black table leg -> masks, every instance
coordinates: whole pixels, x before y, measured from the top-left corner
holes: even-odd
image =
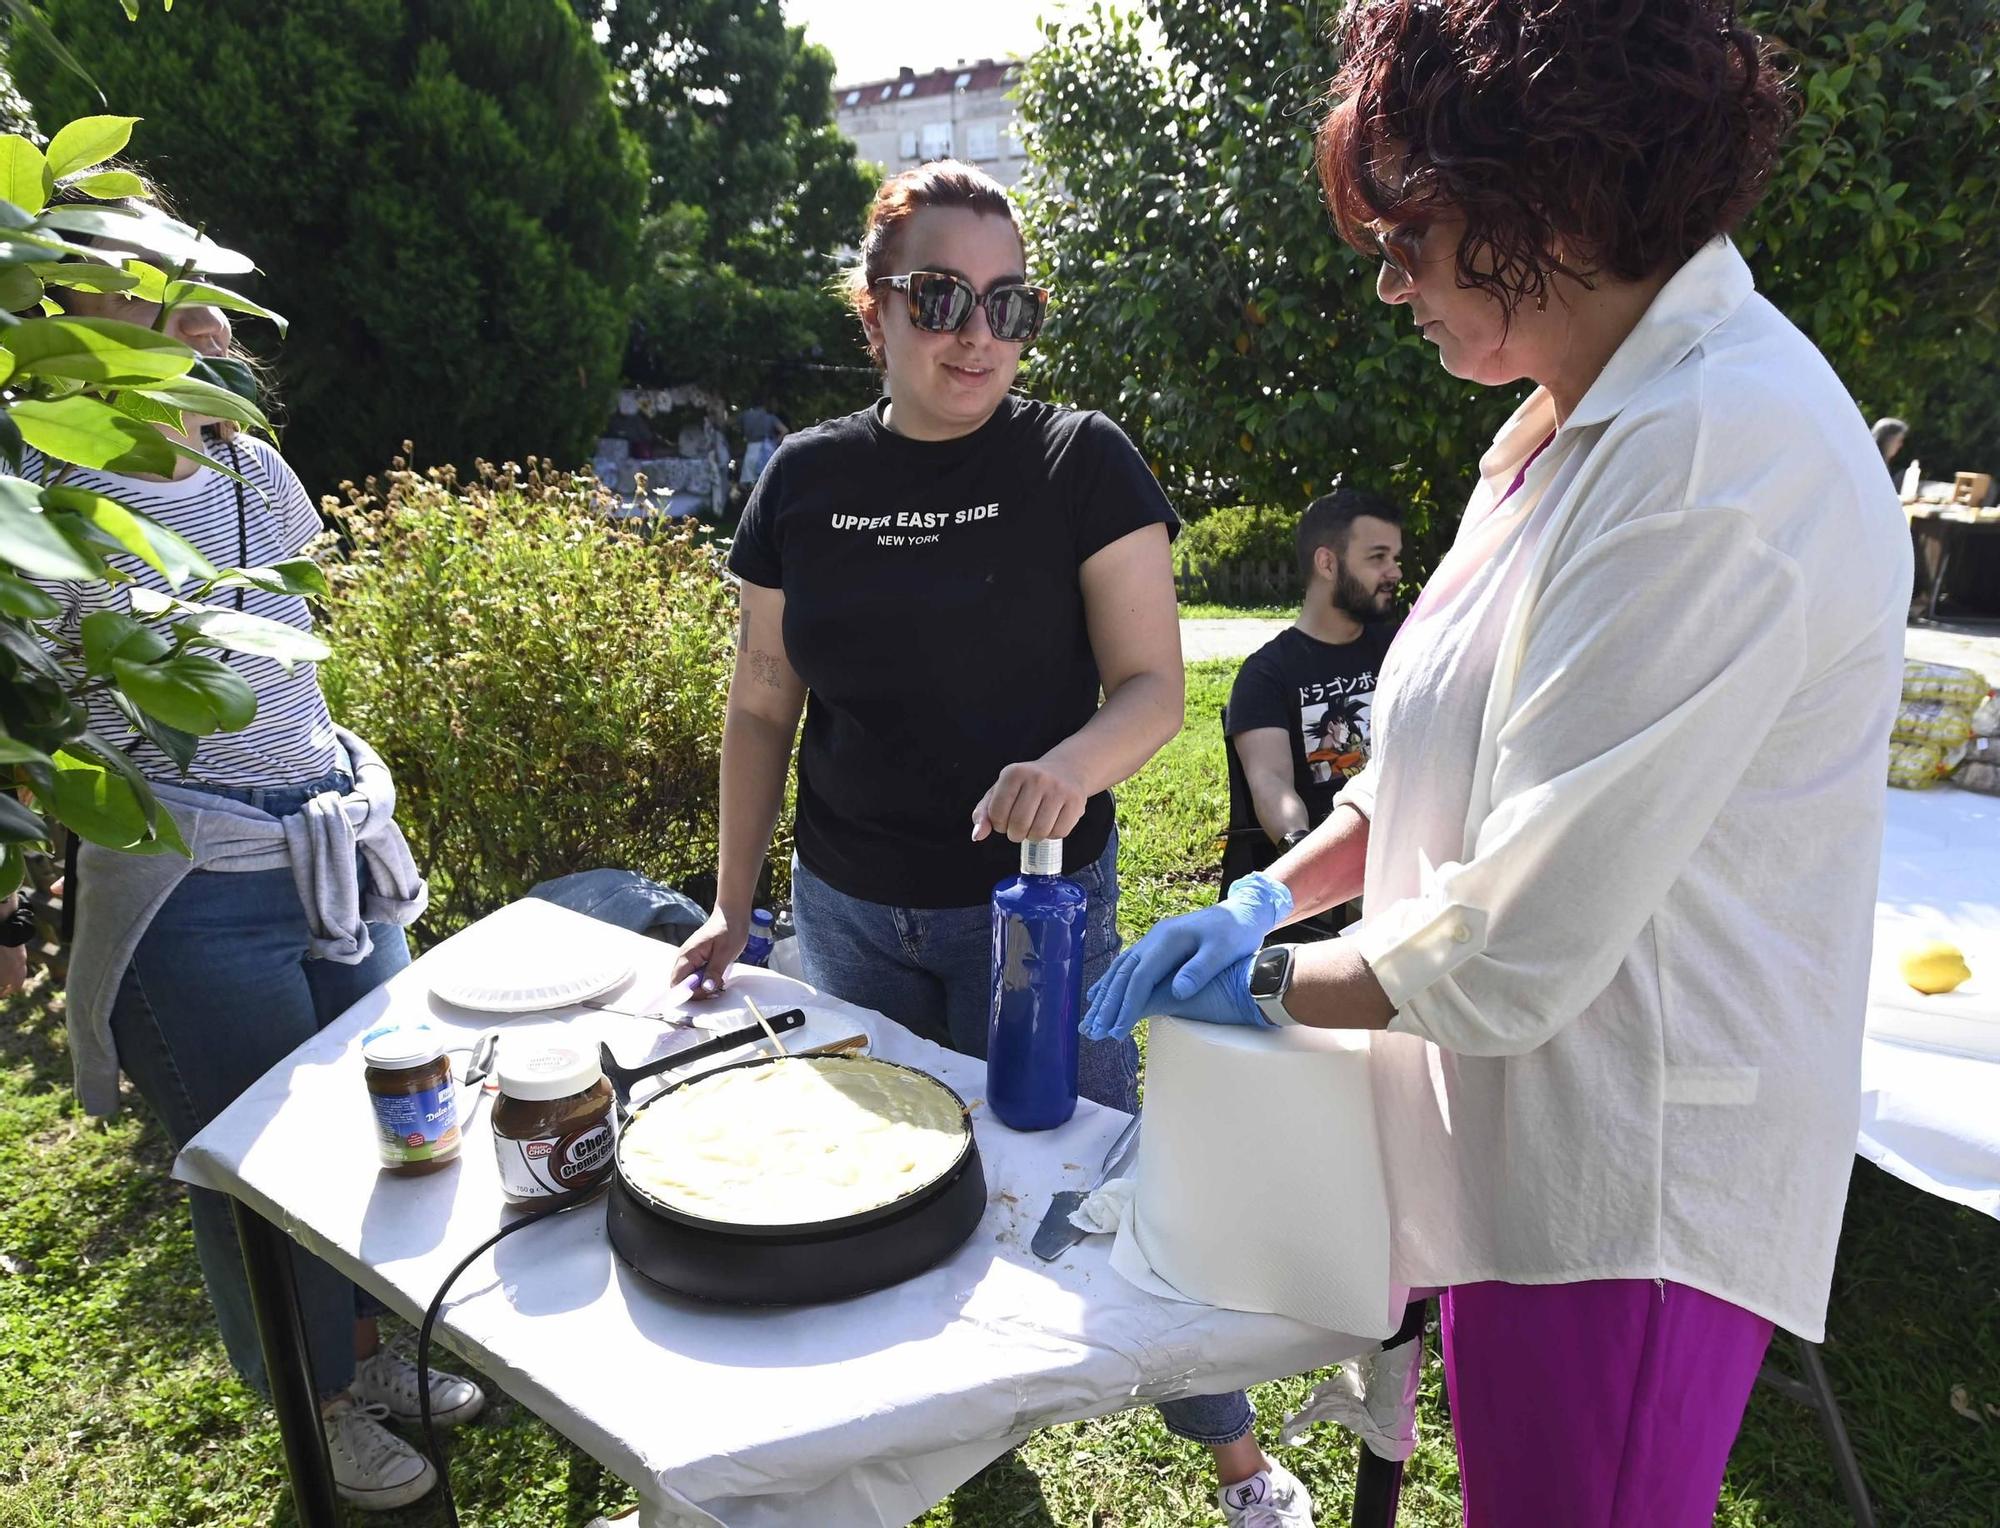
[[[338,1528],[340,1519],[291,1260],[291,1243],[277,1228],[233,1197],[231,1202],[265,1362],[271,1401],[278,1418],[300,1528]]]
[[[1350,1521],[1353,1528],[1393,1528],[1398,1511],[1405,1464],[1380,1457],[1364,1442],[1359,1447],[1354,1506]],[[1421,1345],[1429,1308],[1428,1300],[1414,1300],[1407,1305],[1403,1321],[1396,1334],[1383,1345],[1392,1348],[1413,1340]]]

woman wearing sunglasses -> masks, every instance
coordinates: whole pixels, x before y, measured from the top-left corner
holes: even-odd
[[[1775,164],[1791,104],[1768,47],[1721,0],[1355,1],[1341,18],[1343,63],[1319,144],[1322,185],[1344,237],[1381,257],[1378,297],[1402,307],[1451,375],[1494,387],[1538,383],[1493,441],[1459,530],[1378,677],[1374,758],[1313,835],[1266,872],[1287,893],[1261,918],[1214,908],[1163,924],[1133,946],[1094,995],[1085,1032],[1114,1036],[1143,1016],[1379,1030],[1372,1057],[1400,1280],[1441,1289],[1444,1357],[1467,1523],[1475,1528],[1688,1528],[1712,1521],[1730,1450],[1775,1324],[1819,1341],[1857,1130],[1859,1059],[1884,808],[1883,743],[1897,701],[1910,563],[1909,535],[1860,413],[1814,346],[1762,297],[1728,235],[1755,205]],[[1365,891],[1365,919],[1338,941],[1258,950],[1264,933]]]
[[[1085,973],[1094,980],[1116,955],[1116,843],[1110,787],[1134,774],[1181,726],[1184,680],[1168,543],[1177,519],[1125,434],[1101,414],[1054,407],[1009,393],[1025,346],[1038,333],[1050,295],[1028,281],[1024,247],[1005,191],[976,168],[942,160],[891,177],[876,194],[849,296],[885,382],[873,407],[788,436],[760,476],[730,555],[742,583],[739,643],[723,739],[717,907],[679,954],[675,980],[698,971],[715,991],[747,940],[755,885],[774,830],[801,711],[793,895],[805,974],[813,984],[967,1054],[984,1055],[990,984],[990,891],[1017,870],[1021,840],[1062,838],[1065,872],[1090,892]],[[1215,1449],[1223,1485],[1241,1496],[1297,1499],[1299,1513],[1267,1524],[1310,1524],[1289,1476],[1268,1474],[1242,1394],[1168,1403],[1168,1426]],[[1137,1110],[1137,1047],[1125,1036],[1082,1045],[1078,1081],[1085,1097],[1129,1111]]]

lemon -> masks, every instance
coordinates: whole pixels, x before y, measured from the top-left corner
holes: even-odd
[[[1950,992],[1969,979],[1971,973],[1962,952],[1948,941],[1934,940],[1912,945],[1902,953],[1899,970],[1909,986],[1922,993],[1935,995]]]

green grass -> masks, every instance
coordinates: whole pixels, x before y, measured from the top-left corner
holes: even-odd
[[[104,1126],[81,1117],[70,1100],[59,998],[35,988],[0,1008],[0,1500],[0,1527],[293,1524],[275,1429],[259,1403],[230,1375],[207,1313],[180,1190],[165,1179],[169,1155],[159,1131],[133,1113]],[[1991,1528],[2000,1502],[2000,1224],[1925,1196],[1859,1163],[1837,1269],[1825,1358],[1885,1525]],[[1217,1522],[1204,1451],[1169,1437],[1150,1408],[1044,1431],[922,1518],[922,1528],[1164,1528]],[[1212,899],[1224,790],[1217,711],[1235,667],[1225,661],[1190,668],[1187,730],[1120,794],[1126,932]],[[573,1527],[631,1502],[629,1490],[496,1390],[487,1415],[456,1438],[452,1464],[464,1521],[484,1528]],[[1814,1418],[1768,1390],[1758,1391],[1735,1453],[1718,1521],[1727,1528],[1831,1528],[1847,1519]],[[1401,1528],[1445,1528],[1458,1522],[1456,1469],[1436,1362],[1425,1373],[1420,1442],[1404,1491]],[[1320,1427],[1301,1448],[1274,1451],[1314,1489],[1322,1525],[1344,1524],[1350,1509],[1355,1447],[1344,1433]],[[1314,1382],[1309,1375],[1253,1390],[1266,1443]],[[351,1521],[391,1528],[428,1528],[442,1520],[434,1503]],[[1996,1407],[1983,1426],[1953,1412],[1952,1389],[1962,1386],[1973,1409]]]
[[[1297,602],[1287,605],[1257,605],[1243,606],[1215,603],[1182,601],[1177,608],[1181,619],[1266,619],[1292,621],[1299,614]]]

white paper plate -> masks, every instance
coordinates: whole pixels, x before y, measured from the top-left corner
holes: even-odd
[[[468,930],[435,952],[442,965],[430,981],[433,993],[447,1003],[482,1011],[516,1013],[566,1007],[604,992],[634,975],[634,961],[611,941],[587,937],[553,942],[546,935],[519,938],[504,913]]]

